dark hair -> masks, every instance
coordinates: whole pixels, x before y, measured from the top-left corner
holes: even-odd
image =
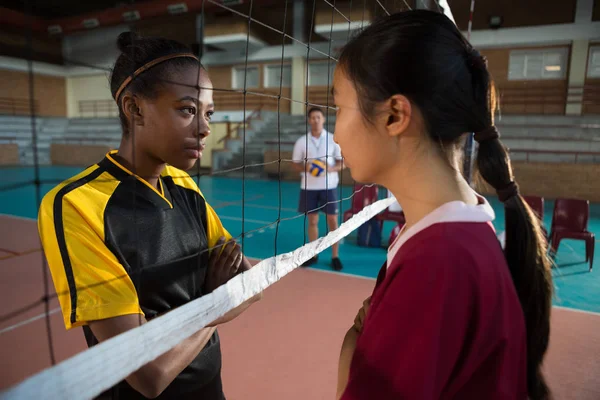
[[[325,118],[325,115],[322,109],[318,107],[313,107],[308,110],[307,116],[310,117],[313,112],[320,112]]]
[[[493,124],[493,114],[495,110],[495,90],[484,58],[471,46],[452,22],[444,14],[423,10],[416,10],[387,16],[369,26],[345,46],[340,56],[338,65],[354,85],[358,95],[360,109],[366,121],[372,121],[377,105],[396,94],[403,94],[421,111],[429,137],[448,149],[462,142],[467,132],[489,131]],[[549,398],[550,394],[541,371],[541,365],[548,345],[552,290],[549,258],[546,252],[546,245],[537,218],[523,199],[515,190],[514,178],[507,150],[496,135],[488,135],[487,140],[480,140],[476,164],[481,177],[498,192],[505,208],[506,236],[505,255],[524,314],[527,331],[527,377],[529,397],[534,400]],[[507,188],[514,191],[506,197]]]
[[[192,54],[192,50],[183,44],[176,41],[162,38],[146,37],[141,37],[133,32],[123,32],[118,36],[117,43],[118,48],[121,53],[117,59],[111,73],[110,83],[113,99],[124,81],[133,75],[134,71],[152,61],[164,56],[175,54]],[[183,57],[171,59],[161,62],[136,76],[119,95],[119,98],[115,98],[119,109],[119,115],[124,135],[128,135],[129,123],[122,109],[121,96],[128,91],[140,96],[152,98],[157,95],[161,84],[170,78],[177,69],[192,66],[199,66],[203,68],[199,61],[193,58]]]

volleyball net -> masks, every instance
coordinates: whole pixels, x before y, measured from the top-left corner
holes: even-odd
[[[236,276],[212,292],[124,333],[58,363],[54,354],[49,355],[54,365],[1,392],[1,399],[44,398],[92,398],[118,383],[147,363],[157,358],[196,332],[275,283],[301,265],[341,240],[394,203],[395,199],[385,197],[356,211],[335,230],[307,243],[306,220],[309,211],[300,213],[286,206],[286,191],[290,188],[288,178],[298,189],[298,172],[291,168],[293,163],[314,161],[307,157],[297,161],[290,155],[294,140],[310,130],[307,113],[313,106],[323,111],[326,131],[333,132],[335,124],[334,105],[330,93],[338,52],[349,39],[379,16],[416,8],[438,10],[454,20],[446,0],[367,0],[357,1],[315,0],[307,2],[283,1],[272,9],[274,17],[261,12],[261,1],[204,1],[183,2],[169,12],[194,15],[198,41],[192,45],[211,77],[216,111],[214,124],[220,126],[209,145],[218,147],[207,166],[200,161],[189,171],[208,198],[212,193],[203,186],[206,179],[225,179],[216,184],[229,190],[231,201],[213,204],[219,215],[219,207],[234,206],[240,215],[221,217],[225,226],[240,243],[245,255],[261,260],[251,269]],[[32,47],[27,69],[31,78],[29,104],[22,105],[31,121],[30,148],[20,152],[21,162],[31,167],[24,181],[3,184],[0,190],[9,191],[24,187],[33,188],[37,208],[44,193],[63,180],[44,172],[44,167],[55,162],[51,146],[56,146],[58,152],[76,157],[82,148],[90,152],[116,147],[121,137],[115,101],[81,100],[75,105],[79,135],[68,137],[70,122],[52,130],[46,121],[40,128],[34,65],[35,53]],[[94,71],[108,74],[115,58],[84,48],[91,43],[105,41],[112,31],[114,43],[119,31],[111,28],[108,34],[91,25],[99,21],[86,20],[90,27],[86,41],[71,41],[63,61],[70,71],[80,71],[82,77],[91,75],[81,71]],[[337,186],[339,218],[356,196],[361,196],[365,186],[355,184],[347,169],[342,169]],[[37,305],[44,303],[49,349],[53,352],[50,318],[61,309],[51,309],[50,302],[58,297],[48,288],[39,302],[0,317],[0,321],[8,321]],[[153,32],[151,24],[138,23],[140,17],[134,2],[123,9],[123,18],[132,20],[128,29],[144,36],[167,36],[167,32]],[[302,241],[280,244],[282,223],[304,219]],[[269,211],[269,218],[256,219],[251,211],[254,206]],[[267,189],[255,185],[257,178],[275,183]],[[264,249],[271,239],[275,245],[267,252],[254,252],[255,247]],[[69,85],[89,85],[91,81],[74,79]],[[258,198],[269,198],[269,203],[258,206],[253,201]],[[256,238],[266,231],[272,232],[269,240]],[[184,17],[173,15],[170,24],[180,23]],[[322,157],[325,173],[330,165],[326,156]],[[42,255],[44,278],[49,275]],[[33,33],[27,39],[33,43]]]

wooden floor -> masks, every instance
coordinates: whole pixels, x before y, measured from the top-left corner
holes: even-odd
[[[374,280],[304,269],[295,271],[267,290],[264,299],[234,321],[220,328],[224,359],[223,378],[228,399],[298,400],[311,399],[332,399],[334,395],[338,355],[343,335],[351,324],[362,301],[371,292]],[[51,365],[44,297],[44,269],[34,221],[3,217],[0,221],[2,227],[0,241],[0,296],[3,305],[0,320],[0,388],[5,388]],[[600,315],[557,308],[553,308],[552,335],[545,370],[556,399],[600,400]],[[65,332],[57,302],[53,300],[48,303],[52,345],[56,363],[85,349],[85,343],[81,329]]]

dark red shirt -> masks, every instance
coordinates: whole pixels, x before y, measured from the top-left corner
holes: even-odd
[[[526,337],[524,316],[501,247],[488,221],[469,222],[456,218],[460,221],[440,222],[431,221],[407,239],[394,254],[391,263],[384,265],[379,275],[365,323],[357,343],[343,400],[368,399],[440,399],[515,400],[527,398],[526,375]]]

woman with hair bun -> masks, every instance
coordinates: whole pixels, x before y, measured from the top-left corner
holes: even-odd
[[[45,196],[39,211],[39,232],[61,307],[66,328],[82,327],[89,347],[147,322],[212,291],[251,266],[191,177],[185,172],[196,164],[204,151],[214,108],[211,82],[208,74],[191,50],[178,42],[161,38],[142,38],[126,31],[120,35],[117,43],[121,53],[115,63],[110,80],[111,93],[117,104],[123,133],[119,149],[108,153],[103,159],[76,176],[60,184]],[[258,299],[258,295],[130,375],[124,381],[102,394],[101,398],[122,400],[146,398],[224,400],[221,378],[221,351],[216,326],[233,319]]]

